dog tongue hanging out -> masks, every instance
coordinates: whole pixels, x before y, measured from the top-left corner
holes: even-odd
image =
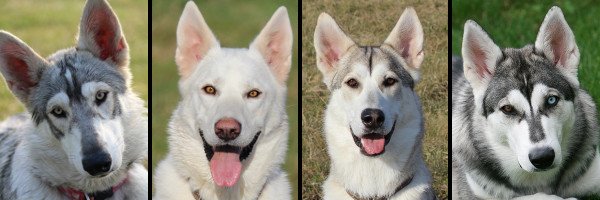
[[[280,166],[285,157],[288,132],[287,116],[285,112],[286,82],[291,65],[292,31],[286,8],[280,7],[248,48],[222,48],[205,21],[197,6],[191,0],[186,6],[181,16],[177,29],[177,49],[175,58],[180,76],[179,87],[182,99],[178,107],[174,112],[169,125],[169,156],[158,166],[155,177],[156,187],[156,199],[290,199],[290,185]]]

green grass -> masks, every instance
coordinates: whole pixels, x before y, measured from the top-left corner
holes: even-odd
[[[598,48],[598,42],[600,38],[600,9],[596,1],[590,0],[576,1],[572,0],[560,1],[540,1],[534,4],[515,0],[494,1],[452,0],[452,55],[461,55],[461,49],[464,24],[468,18],[476,21],[490,36],[499,47],[514,47],[519,48],[534,43],[540,26],[547,12],[554,4],[561,8],[568,23],[575,35],[580,54],[580,63],[578,73],[581,86],[587,90],[594,99],[596,103],[600,102],[600,65],[600,48]]]
[[[80,20],[85,2],[80,0],[48,1],[44,1],[42,6],[39,1],[34,0],[4,1],[0,7],[0,29],[7,31],[20,38],[42,56],[46,57],[60,49],[74,46]],[[132,87],[147,103],[148,97],[147,93],[148,85],[148,22],[147,18],[148,8],[147,1],[139,0],[111,0],[110,3],[119,18],[129,45],[131,61],[130,67],[134,77]],[[0,83],[0,119],[24,111],[24,107],[12,94],[6,86],[3,77]]]
[[[242,1],[238,2],[230,1],[195,1],[209,26],[223,47],[248,47],[249,44],[264,26],[276,9],[280,6],[287,6],[294,34],[294,41],[292,68],[288,82],[288,88],[287,111],[289,119],[290,128],[288,153],[284,167],[287,172],[293,188],[293,198],[297,197],[298,190],[298,88],[297,44],[298,1],[279,1],[262,0],[258,1]],[[176,45],[176,39],[175,35],[177,23],[185,5],[186,1],[152,0],[152,15],[152,49],[153,69],[152,77],[153,83],[152,92],[152,162],[150,166],[154,167],[167,154],[167,138],[166,127],[171,114],[180,98],[177,86],[177,82],[179,78],[174,60],[174,56]]]
[[[425,124],[426,128],[424,147],[425,159],[433,175],[435,192],[440,199],[448,199],[448,98],[448,53],[447,21],[448,13],[448,7],[447,2],[439,2],[431,0],[419,0],[400,1],[388,0],[375,2],[358,0],[340,1],[326,1],[304,0],[302,7],[302,102],[302,189],[303,199],[321,199],[322,192],[321,187],[329,171],[329,161],[323,136],[323,113],[330,93],[322,82],[322,76],[316,67],[313,37],[314,29],[318,15],[322,12],[327,12],[335,19],[346,33],[358,43],[364,45],[378,45],[386,38],[397,21],[405,7],[414,6],[424,28],[425,38],[425,59],[422,65],[422,79],[415,89],[421,98],[426,120]]]

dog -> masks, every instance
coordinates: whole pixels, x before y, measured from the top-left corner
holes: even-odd
[[[45,60],[21,40],[7,32],[0,30],[0,70],[10,90],[26,107],[27,113],[11,117],[0,124],[0,199],[115,199],[148,199],[148,173],[142,163],[147,156],[147,111],[142,100],[130,89],[131,77],[129,70],[129,50],[118,19],[109,4],[103,0],[87,0],[79,28],[79,34],[76,46],[58,51]]]
[[[500,49],[479,25],[470,20],[465,23],[462,51],[462,60],[454,57],[452,73],[452,197],[459,199],[558,199],[575,197],[579,198],[600,194],[600,160],[597,148],[599,141],[596,107],[590,95],[581,88],[577,76],[580,55],[573,33],[564,17],[560,8],[552,6],[541,25],[535,43],[519,48],[510,48]]]
[[[325,199],[434,199],[435,195],[431,185],[431,176],[422,157],[422,140],[424,133],[424,119],[419,99],[413,87],[419,79],[419,70],[424,57],[423,45],[424,35],[418,16],[413,8],[406,8],[391,33],[381,46],[359,46],[348,37],[328,14],[323,13],[319,16],[314,35],[317,66],[323,76],[323,81],[331,93],[325,114],[324,131],[329,155],[331,159],[330,173],[323,186]]]
[[[281,168],[287,151],[288,127],[285,105],[286,93],[286,81],[290,72],[293,36],[287,10],[283,7],[279,8],[248,48],[222,48],[193,1],[188,1],[182,14],[177,29],[177,40],[176,61],[180,77],[179,88],[182,98],[169,123],[169,154],[158,166],[155,173],[155,199],[175,199],[179,200],[206,199],[291,199],[290,184],[285,173]]]

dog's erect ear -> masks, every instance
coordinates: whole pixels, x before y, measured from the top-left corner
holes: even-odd
[[[5,79],[8,86],[14,95],[18,97],[20,101],[27,105],[29,104],[29,98],[31,91],[38,83],[43,71],[48,65],[47,61],[42,58],[23,42],[19,39],[7,32],[0,31],[0,69]]]
[[[219,44],[217,40],[206,23],[202,15],[196,5],[193,1],[188,1],[180,18],[177,29],[177,39],[176,62],[178,66],[179,73],[182,78],[188,77],[193,71],[195,67],[206,55],[212,48],[219,48]]]
[[[116,65],[121,69],[128,66],[129,60],[128,46],[125,38],[122,32],[120,24],[115,14],[109,4],[104,0],[88,0],[84,9],[80,24],[77,49],[89,51],[98,58],[105,61]]]
[[[314,35],[314,42],[316,53],[317,66],[324,76],[324,81],[329,87],[330,80],[336,70],[337,64],[347,50],[355,44],[340,28],[331,16],[326,13],[321,13],[318,19]]]
[[[423,45],[424,39],[424,35],[422,27],[418,17],[415,11],[412,7],[407,7],[404,11],[390,34],[384,42],[384,43],[393,47],[405,61],[408,66],[406,68],[411,74],[416,81],[418,78],[418,70],[423,60],[424,56]]]
[[[500,49],[477,23],[469,19],[465,24],[462,47],[462,52],[464,72],[465,77],[470,83],[474,90],[477,91],[486,88],[494,73],[496,65],[502,54]]]
[[[250,49],[255,49],[261,54],[268,64],[271,71],[280,83],[285,84],[291,67],[291,59],[293,39],[292,30],[286,7],[279,7],[254,41],[250,45]]]
[[[574,78],[576,80],[580,54],[575,40],[575,36],[566,21],[560,8],[555,6],[554,6],[548,12],[539,30],[535,44],[535,48],[542,51],[546,57],[555,63],[556,67],[571,74]]]

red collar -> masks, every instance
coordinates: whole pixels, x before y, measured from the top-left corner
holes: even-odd
[[[116,185],[106,190],[102,191],[97,191],[93,193],[84,193],[83,191],[72,188],[59,187],[58,190],[68,197],[69,200],[103,200],[109,198],[113,196],[114,192],[118,191],[126,182],[127,182],[128,178],[127,176],[126,178]]]

